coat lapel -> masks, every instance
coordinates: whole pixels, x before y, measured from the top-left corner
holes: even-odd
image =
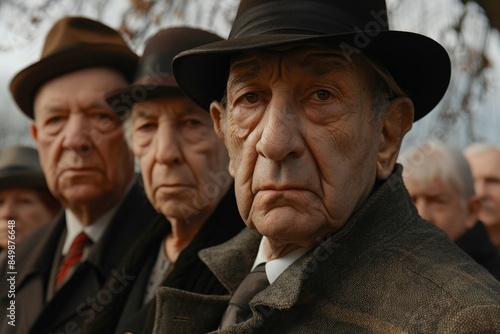
[[[122,257],[126,254],[130,247],[144,231],[149,225],[153,224],[153,219],[157,214],[150,204],[137,183],[136,182],[122,203],[120,208],[114,216],[102,238],[95,246],[87,261],[93,265],[98,271],[101,277],[107,277],[111,274],[112,270],[118,266]],[[118,268],[119,271],[123,268]]]
[[[89,263],[82,263],[77,269],[71,278],[65,283],[44,308],[43,312],[38,318],[30,333],[47,333],[54,330],[54,328],[76,328],[84,321],[91,320],[99,309],[99,303],[109,296],[104,292],[101,297],[96,291],[99,291],[100,283],[98,279],[94,268]],[[99,301],[96,297],[100,297]]]
[[[250,271],[253,265],[262,236],[255,231],[246,228],[235,237],[222,244],[200,251],[199,255],[200,259],[204,262],[217,278],[232,294]]]
[[[220,296],[216,295],[204,295],[180,290],[168,287],[161,287],[157,289],[156,300],[156,315],[154,333],[164,333],[175,327],[175,333],[203,333],[216,330],[219,326],[222,315],[226,308],[231,295]],[[223,244],[202,250],[199,254],[200,258],[209,268],[223,285],[232,294],[252,267],[260,243],[261,235],[249,229],[245,229],[236,236]]]

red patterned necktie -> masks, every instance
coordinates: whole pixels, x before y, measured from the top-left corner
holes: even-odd
[[[80,262],[82,257],[84,248],[92,243],[91,239],[82,231],[73,241],[71,245],[70,249],[68,253],[64,259],[60,269],[57,275],[56,282],[56,287],[58,287],[65,281],[66,277],[70,271],[73,266]]]

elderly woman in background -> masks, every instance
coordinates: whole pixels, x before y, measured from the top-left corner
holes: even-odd
[[[17,243],[40,225],[49,221],[60,211],[61,206],[57,200],[51,195],[47,187],[44,176],[39,164],[37,151],[33,148],[20,146],[11,146],[0,149],[0,248],[2,251],[7,249],[9,240]]]

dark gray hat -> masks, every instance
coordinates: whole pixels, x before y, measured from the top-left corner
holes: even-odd
[[[33,148],[21,146],[12,146],[8,147],[0,148],[0,189],[15,187],[19,187],[40,188],[47,189],[47,187],[44,175],[39,163],[37,150]]]
[[[107,101],[114,111],[120,114],[126,114],[132,107],[135,103],[150,99],[166,96],[183,94],[179,88],[172,72],[171,64],[174,57],[181,52],[201,45],[223,40],[219,36],[201,29],[188,27],[173,27],[165,29],[159,31],[148,41],[143,54],[140,58],[138,66],[133,84],[110,92],[106,96]]]

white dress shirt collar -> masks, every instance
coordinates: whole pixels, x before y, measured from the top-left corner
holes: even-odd
[[[65,209],[66,225],[67,233],[66,231],[66,236],[62,251],[63,257],[67,254],[73,241],[79,233],[83,231],[92,241],[94,245],[99,241],[124,199],[132,187],[135,181],[135,178],[128,187],[122,199],[109,210],[98,218],[98,219],[88,226],[83,226],[76,216],[69,209]]]
[[[264,262],[266,263],[265,268],[267,277],[271,285],[291,264],[292,264],[298,259],[305,253],[307,252],[309,248],[299,248],[292,251],[288,253],[282,257],[268,261],[265,249],[267,242],[267,238],[264,236],[261,241],[257,255],[252,270],[258,265]]]

